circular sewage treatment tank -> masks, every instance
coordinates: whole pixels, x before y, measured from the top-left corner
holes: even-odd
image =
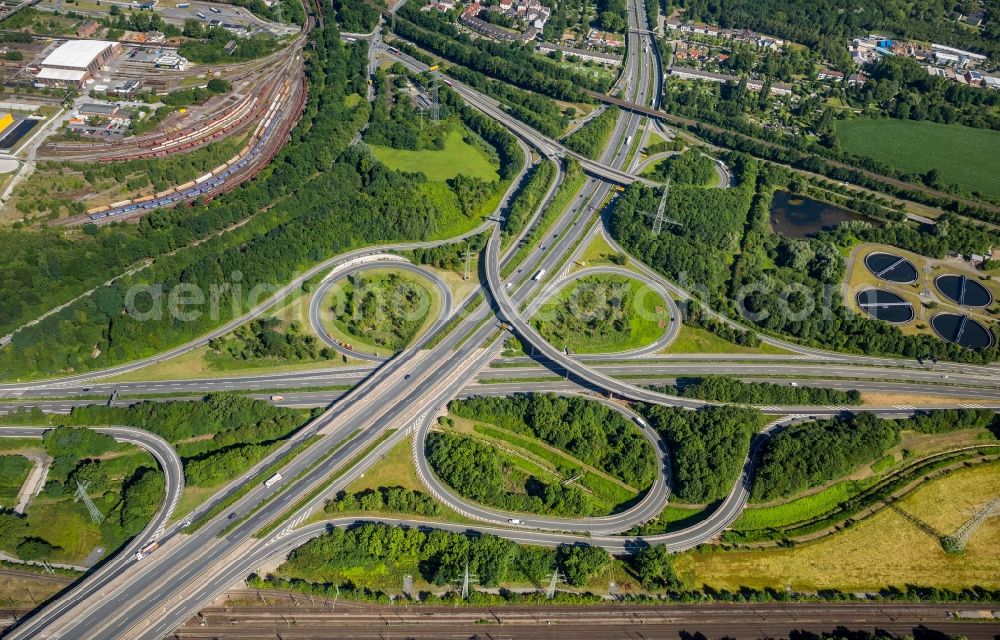
[[[914,264],[904,257],[884,252],[877,252],[867,255],[864,261],[867,268],[872,274],[881,279],[901,284],[907,284],[916,280],[918,273]]]
[[[907,302],[900,296],[892,292],[874,289],[867,289],[857,293],[857,303],[864,312],[876,319],[895,324],[907,323],[913,319],[914,313],[911,303]]]
[[[945,297],[958,304],[970,307],[985,307],[992,303],[992,295],[987,288],[977,281],[968,279],[965,275],[951,274],[944,274],[935,279],[935,286]]]
[[[984,349],[993,345],[993,335],[988,329],[978,322],[965,315],[946,313],[941,313],[934,316],[931,320],[931,325],[938,336],[947,341],[958,344],[964,347],[975,349]]]

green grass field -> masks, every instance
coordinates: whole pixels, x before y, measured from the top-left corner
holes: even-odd
[[[821,491],[775,506],[746,509],[730,528],[737,530],[753,530],[784,526],[808,520],[831,510],[873,484],[875,479],[869,479],[862,481],[846,481],[837,483]]]
[[[14,455],[12,456],[0,456],[0,505],[10,508],[15,505],[21,487],[32,469],[32,462],[23,456]]]
[[[495,165],[482,151],[464,141],[462,131],[456,128],[449,133],[443,150],[423,150],[417,151],[396,149],[389,147],[374,145],[371,148],[376,157],[387,166],[396,170],[423,173],[432,181],[443,182],[460,174],[480,178],[487,181],[494,181],[499,179]]]
[[[662,335],[669,320],[665,303],[660,296],[637,280],[618,276],[586,276],[563,289],[540,309],[532,321],[546,339],[560,347],[567,347],[575,353],[606,353],[628,351],[651,344]]]
[[[1000,131],[972,128],[959,125],[949,125],[924,121],[909,121],[886,119],[854,119],[837,123],[836,135],[847,152],[874,158],[907,173],[918,172],[922,173],[934,168],[939,170],[944,181],[956,184],[965,189],[1000,197]]]
[[[738,345],[727,341],[704,329],[683,324],[676,339],[666,348],[661,353],[724,353],[739,354],[746,353],[785,354],[789,351],[767,344],[762,344],[757,347],[750,347]]]

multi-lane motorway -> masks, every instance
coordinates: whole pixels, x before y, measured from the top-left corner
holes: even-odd
[[[767,412],[782,416],[754,439],[742,473],[728,497],[707,519],[689,528],[661,536],[642,538],[615,535],[659,513],[669,496],[668,469],[665,463],[656,482],[635,507],[613,517],[570,521],[522,516],[523,525],[508,526],[509,515],[468,503],[437,482],[423,460],[419,442],[447,401],[471,390],[507,393],[514,389],[573,388],[622,398],[696,408],[705,402],[656,393],[615,376],[729,373],[752,378],[787,374],[798,379],[841,377],[853,386],[899,384],[915,389],[946,388],[951,395],[973,395],[985,406],[1000,406],[999,369],[942,364],[929,366],[883,358],[850,357],[787,344],[792,353],[756,363],[753,358],[690,358],[686,362],[658,358],[652,353],[675,337],[681,316],[670,296],[686,294],[641,263],[627,275],[641,278],[668,300],[669,323],[657,349],[595,358],[577,358],[546,342],[527,320],[557,284],[581,276],[565,271],[583,242],[599,231],[612,183],[631,181],[634,159],[627,141],[648,124],[642,115],[624,110],[600,159],[578,158],[590,176],[540,244],[531,249],[507,279],[501,276],[518,243],[502,250],[499,226],[488,221],[472,234],[494,227],[485,255],[487,301],[452,323],[473,295],[454,303],[444,283],[445,313],[415,346],[386,361],[351,367],[203,380],[132,383],[97,382],[187,352],[272,309],[310,277],[334,271],[329,280],[380,262],[385,252],[438,243],[411,243],[356,251],[333,258],[305,272],[256,309],[193,342],[145,360],[96,373],[0,387],[0,392],[18,402],[61,408],[113,390],[135,394],[200,394],[210,390],[295,388],[351,385],[350,392],[312,392],[320,402],[335,400],[327,410],[251,471],[237,478],[191,516],[197,518],[249,485],[250,489],[194,532],[180,524],[163,527],[182,482],[175,454],[156,456],[167,472],[168,500],[152,525],[129,548],[157,537],[162,547],[142,562],[128,562],[128,549],[12,631],[11,638],[159,638],[183,624],[195,610],[258,567],[333,527],[351,524],[351,520],[310,521],[311,515],[327,496],[347,486],[392,447],[416,431],[415,462],[430,490],[456,509],[483,523],[473,528],[527,543],[551,545],[585,541],[620,553],[647,544],[663,544],[672,549],[689,548],[713,537],[739,515],[747,500],[755,457],[771,431],[803,416],[840,414],[846,407],[766,407]],[[660,83],[655,44],[642,30],[646,23],[642,2],[631,2],[628,52],[618,87],[629,101],[655,106]],[[453,89],[468,103],[502,122],[547,162],[572,153],[515,120],[490,99],[456,82]],[[537,366],[486,369],[502,348],[508,325],[538,354],[542,364],[569,381],[519,383],[516,378],[539,374]],[[284,482],[266,488],[259,473],[295,449],[295,454],[281,469]],[[499,220],[527,168],[527,161],[498,208]],[[440,523],[387,521],[468,531],[471,527]],[[549,203],[562,179],[561,170],[535,216]],[[509,376],[509,383],[473,385],[474,380]],[[426,70],[419,61],[397,54],[411,69]],[[661,454],[665,453],[656,433],[643,431]],[[892,415],[909,412],[914,407],[890,407],[881,412]],[[141,442],[155,452],[162,443]],[[543,268],[549,276],[533,278]],[[281,517],[281,526],[267,528]]]

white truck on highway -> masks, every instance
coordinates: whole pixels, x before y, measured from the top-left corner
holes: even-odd
[[[138,551],[135,555],[135,561],[141,560],[155,551],[159,547],[158,542],[152,541]]]
[[[535,275],[533,278],[534,281],[540,281],[545,274],[546,273],[546,269],[540,269]]]
[[[282,477],[280,473],[276,473],[264,482],[265,487],[269,488],[273,486],[282,480]]]

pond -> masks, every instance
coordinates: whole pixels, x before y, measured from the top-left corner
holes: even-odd
[[[866,220],[866,218],[827,203],[803,196],[794,195],[786,191],[776,191],[773,196],[770,208],[771,225],[775,231],[787,237],[802,238],[834,227],[839,223],[852,220]]]

